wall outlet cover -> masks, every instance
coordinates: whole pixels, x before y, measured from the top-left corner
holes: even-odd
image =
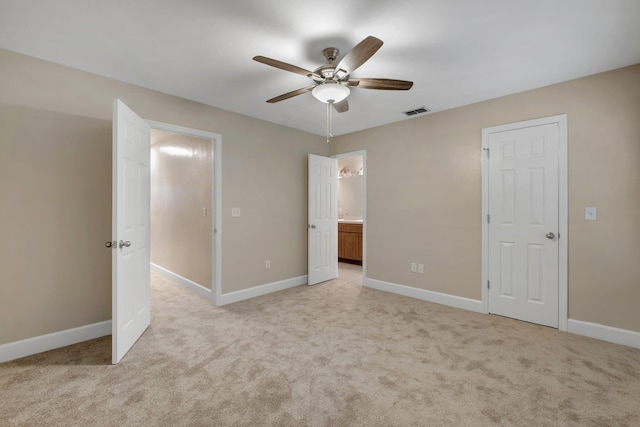
[[[412,262],[411,265],[411,272],[417,272],[417,264],[414,262]]]
[[[597,220],[597,208],[593,207],[586,207],[585,210],[585,220],[589,220],[593,221]]]

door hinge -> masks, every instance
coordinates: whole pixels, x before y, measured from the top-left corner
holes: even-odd
[[[486,151],[488,159],[489,157],[490,159],[490,149],[488,148],[483,148],[484,151]]]
[[[488,279],[487,284],[487,288],[490,289],[490,282]]]
[[[487,214],[487,223],[490,223],[490,216],[491,215]]]

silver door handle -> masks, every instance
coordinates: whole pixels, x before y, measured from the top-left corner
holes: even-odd
[[[125,247],[129,247],[131,246],[131,242],[129,241],[124,241],[120,240],[119,243],[119,248]]]
[[[308,228],[315,229],[316,227],[314,224],[310,224]]]
[[[546,237],[549,239],[554,239],[556,235],[552,232],[548,232],[547,234],[546,232]]]
[[[105,247],[110,248],[114,248],[114,250],[117,246],[117,242],[115,241],[108,241],[106,242],[105,243]]]

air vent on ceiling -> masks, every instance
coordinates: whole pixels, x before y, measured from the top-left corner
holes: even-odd
[[[407,116],[411,116],[428,112],[431,110],[425,107],[421,107],[416,109],[404,112]]]

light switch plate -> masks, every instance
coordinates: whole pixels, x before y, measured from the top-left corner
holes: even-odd
[[[239,207],[233,207],[232,209],[231,216],[234,217],[239,217],[241,216],[241,212]]]
[[[594,221],[597,219],[597,209],[594,207],[586,207],[585,210],[585,220],[589,220]]]

